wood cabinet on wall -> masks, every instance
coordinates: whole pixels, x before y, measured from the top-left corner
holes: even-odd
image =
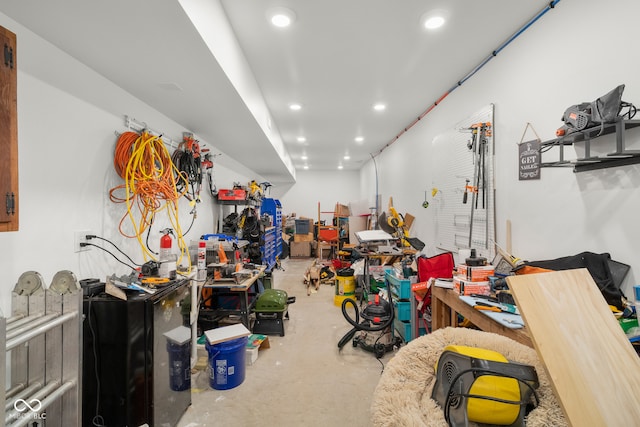
[[[0,231],[18,231],[18,157],[17,134],[17,92],[16,35],[5,28],[0,27],[0,46],[2,53],[0,60]]]

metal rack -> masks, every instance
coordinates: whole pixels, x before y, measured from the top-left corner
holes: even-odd
[[[42,278],[37,272],[29,271],[21,276],[12,293],[12,312],[9,318],[0,317],[0,344],[6,349],[0,353],[0,379],[3,383],[0,392],[4,405],[0,406],[0,424],[13,427],[24,426],[65,426],[80,425],[81,411],[81,329],[82,291],[73,273],[66,271],[57,272],[48,289],[44,290]],[[7,359],[11,361],[9,376],[6,371]]]
[[[558,147],[558,160],[551,162],[542,162],[541,167],[573,167],[574,172],[580,172],[635,164],[640,163],[640,151],[626,149],[625,134],[627,130],[640,126],[640,120],[620,120],[613,123],[609,123],[592,127],[550,140],[541,143],[541,154],[554,147]],[[600,137],[615,133],[615,151],[605,155],[591,156],[591,141]],[[584,156],[571,160],[565,159],[565,146],[570,146],[577,143],[584,143]]]

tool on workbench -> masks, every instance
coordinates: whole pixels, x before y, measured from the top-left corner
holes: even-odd
[[[478,299],[482,299],[487,301],[495,306],[500,308],[504,311],[514,314],[519,314],[518,308],[513,304],[500,301],[498,298],[485,295],[476,294],[472,294],[471,297]],[[489,305],[489,304],[478,302],[478,304]]]
[[[502,307],[502,305],[494,305],[486,303],[480,301],[476,301],[473,309],[484,311],[489,311],[506,313],[515,315],[519,315],[519,313],[516,313],[516,309],[511,309],[506,307]]]
[[[154,287],[167,284],[170,282],[170,278],[152,277],[145,277],[140,280],[142,284],[147,286]]]
[[[390,196],[388,206],[390,215],[388,217],[384,211],[379,218],[379,225],[382,230],[392,235],[401,241],[403,246],[410,246],[420,252],[425,246],[424,242],[415,237],[410,237],[404,218],[393,206],[393,198]]]

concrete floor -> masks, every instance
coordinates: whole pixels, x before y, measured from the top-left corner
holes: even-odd
[[[245,380],[237,387],[227,390],[215,390],[210,387],[208,373],[201,369],[192,375],[192,403],[179,422],[178,427],[222,426],[226,427],[269,426],[352,426],[370,426],[369,409],[373,393],[383,369],[395,352],[389,352],[379,361],[372,353],[347,343],[340,352],[336,344],[352,328],[343,317],[340,307],[334,305],[335,286],[324,284],[308,297],[303,280],[304,273],[314,259],[283,259],[282,269],[273,272],[273,287],[287,291],[288,295],[296,297],[296,303],[289,305],[289,320],[285,320],[285,336],[269,335],[270,349],[261,350],[255,364],[245,367]]]

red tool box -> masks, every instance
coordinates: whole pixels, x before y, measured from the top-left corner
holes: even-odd
[[[239,201],[246,200],[246,190],[242,189],[220,189],[218,192],[218,200]]]

